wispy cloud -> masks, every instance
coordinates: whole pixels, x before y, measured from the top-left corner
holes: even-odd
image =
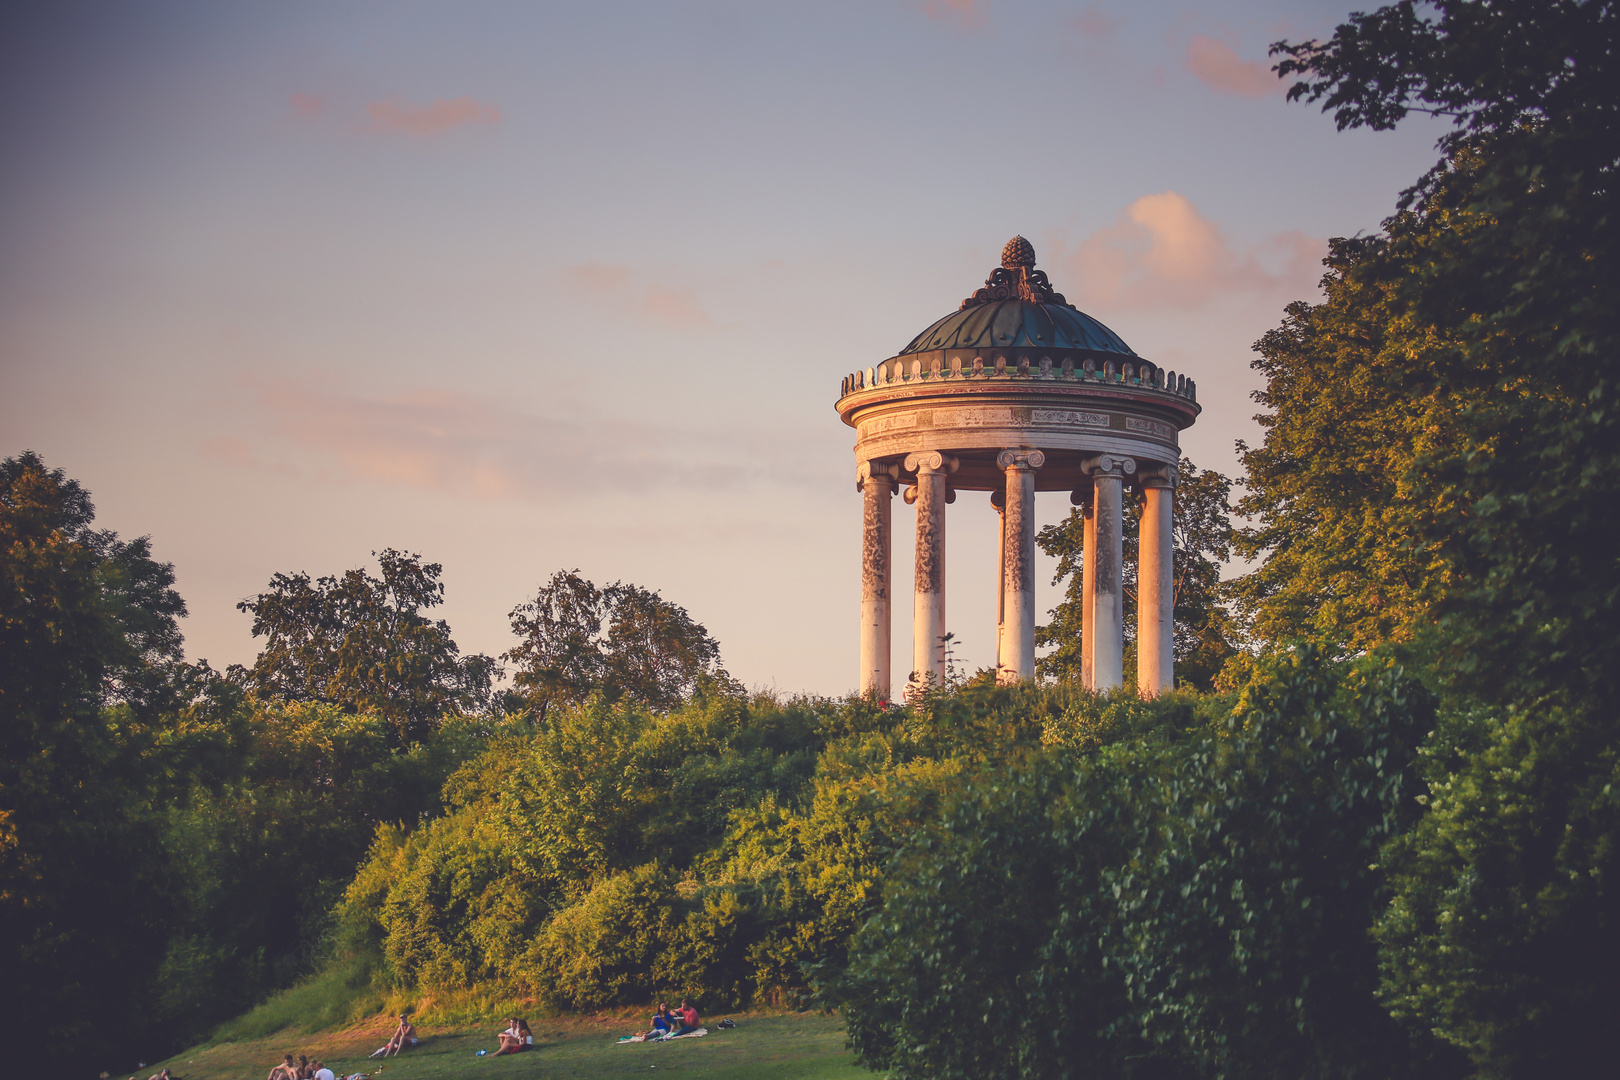
[[[320,96],[301,93],[295,93],[290,96],[288,103],[290,109],[294,116],[302,120],[312,120],[318,117],[324,110],[325,101]]]
[[[672,328],[685,331],[701,331],[714,328],[715,323],[688,290],[651,285],[642,297],[642,309],[650,318]]]
[[[982,0],[920,0],[918,5],[925,15],[934,20],[950,23],[963,30],[975,30],[983,28],[987,22],[986,3]]]
[[[590,263],[568,267],[562,272],[565,282],[582,293],[598,298],[616,298],[648,321],[682,332],[700,332],[715,329],[718,325],[689,289],[655,282],[643,285],[636,284],[638,275],[625,265]]]
[[[583,407],[552,416],[522,412],[492,400],[436,388],[377,395],[342,388],[323,378],[243,378],[251,400],[246,434],[207,439],[197,447],[202,456],[239,469],[270,470],[315,479],[395,485],[474,499],[552,499],[660,488],[717,490],[747,485],[769,477],[775,482],[795,482],[791,466],[760,455],[749,432],[710,433],[595,418]]]
[[[1068,277],[1080,285],[1069,290],[1070,299],[1111,308],[1185,308],[1199,306],[1219,297],[1250,296],[1282,301],[1314,295],[1321,272],[1320,260],[1326,250],[1325,242],[1296,231],[1279,232],[1243,249],[1234,246],[1215,223],[1206,218],[1191,201],[1173,191],[1140,197],[1121,213],[1115,224],[1092,233],[1073,252],[1058,257]]]
[[[571,283],[592,294],[603,294],[621,292],[626,286],[630,277],[630,268],[620,265],[609,265],[592,263],[578,265],[567,268],[564,272],[565,276]]]
[[[435,136],[456,127],[467,124],[487,124],[499,122],[502,113],[495,106],[464,96],[456,99],[439,99],[426,106],[414,106],[398,98],[373,103],[367,106],[370,130],[402,133],[425,137]]]
[[[1125,21],[1125,17],[1112,15],[1099,4],[1093,3],[1080,11],[1069,20],[1069,25],[1084,38],[1094,42],[1102,42],[1112,39]]]
[[[1187,47],[1186,63],[1189,69],[1206,84],[1216,89],[1245,96],[1257,97],[1281,92],[1285,85],[1264,61],[1244,61],[1230,44],[1200,34],[1193,37]]]

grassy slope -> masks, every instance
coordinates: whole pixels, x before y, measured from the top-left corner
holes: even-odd
[[[393,1021],[381,1017],[340,1031],[304,1036],[294,1034],[193,1048],[142,1071],[146,1076],[167,1065],[180,1080],[258,1080],[288,1051],[321,1058],[340,1076],[362,1071],[379,1080],[459,1080],[463,1077],[496,1080],[544,1077],[548,1080],[670,1074],[712,1080],[856,1080],[874,1075],[854,1065],[844,1045],[844,1027],[839,1017],[802,1014],[733,1014],[739,1025],[734,1031],[711,1027],[709,1036],[651,1045],[617,1045],[615,1039],[645,1023],[642,1015],[607,1015],[532,1022],[537,1050],[508,1058],[475,1057],[476,1049],[494,1049],[496,1022],[474,1028],[419,1025],[424,1044],[385,1062],[367,1060],[366,1055],[388,1040]]]

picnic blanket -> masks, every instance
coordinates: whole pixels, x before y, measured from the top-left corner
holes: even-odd
[[[681,1035],[658,1035],[649,1037],[644,1035],[638,1035],[622,1037],[617,1040],[617,1044],[648,1042],[661,1042],[681,1038],[700,1037],[706,1035],[709,1030],[705,1027],[700,1027],[695,1030]]]

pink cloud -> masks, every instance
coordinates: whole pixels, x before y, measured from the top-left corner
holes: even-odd
[[[425,137],[437,135],[463,124],[476,123],[497,123],[501,118],[500,112],[495,106],[479,102],[467,96],[454,99],[440,99],[425,107],[416,107],[397,99],[373,103],[367,106],[371,129],[378,131],[393,131]]]
[[[782,472],[756,453],[757,468],[738,468],[737,461],[746,457],[747,432],[730,431],[722,435],[594,418],[579,404],[551,416],[521,413],[500,402],[435,387],[381,395],[345,391],[322,379],[248,377],[241,380],[254,399],[248,427],[262,445],[256,448],[241,436],[213,438],[199,448],[205,456],[242,469],[266,469],[315,479],[395,485],[478,500],[497,499],[547,500],[588,491],[639,491],[658,486],[717,489],[748,483],[752,477]],[[581,488],[579,477],[592,478]]]
[[[952,23],[964,30],[975,30],[983,27],[986,22],[985,4],[980,0],[921,0],[920,7],[924,14],[935,20]]]
[[[315,119],[324,109],[324,102],[321,97],[302,93],[293,93],[289,99],[289,105],[295,117],[305,120]]]
[[[1115,225],[1093,232],[1070,254],[1059,257],[1069,275],[1080,283],[1069,298],[1107,308],[1194,308],[1219,297],[1251,296],[1278,303],[1315,295],[1326,244],[1296,231],[1279,232],[1241,252],[1234,247],[1215,223],[1204,217],[1193,203],[1173,190],[1137,199],[1121,213]]]
[[[1099,5],[1094,3],[1081,11],[1070,20],[1070,24],[1081,36],[1093,41],[1104,41],[1112,38],[1125,21],[1124,16],[1112,16]]]
[[[630,270],[627,266],[599,264],[592,263],[573,266],[566,269],[564,273],[569,282],[589,292],[598,294],[616,292],[624,288],[630,276]]]
[[[1195,35],[1188,46],[1187,65],[1202,81],[1213,88],[1245,96],[1261,96],[1282,90],[1283,84],[1264,62],[1242,60],[1230,44],[1201,35]]]
[[[683,332],[699,332],[715,329],[717,324],[689,289],[665,285],[654,282],[639,289],[639,301],[634,301],[635,309],[643,319]],[[638,276],[626,265],[589,263],[568,267],[561,273],[564,283],[581,293],[607,301],[634,295],[631,288]]]
[[[714,328],[714,322],[688,290],[666,288],[655,285],[649,287],[643,299],[643,311],[657,321],[676,329],[686,331],[699,331]]]

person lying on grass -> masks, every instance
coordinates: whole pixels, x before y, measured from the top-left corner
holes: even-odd
[[[532,1048],[533,1038],[532,1033],[524,1018],[509,1018],[512,1026],[498,1035],[501,1045],[492,1056],[517,1053]]]
[[[676,1036],[687,1034],[697,1030],[700,1023],[700,1017],[694,1006],[686,999],[682,999],[679,1014],[683,1025],[675,1032]]]
[[[399,1023],[389,1042],[370,1055],[371,1058],[395,1056],[404,1048],[417,1046],[419,1042],[415,1028],[410,1022],[407,1014],[400,1014]]]

